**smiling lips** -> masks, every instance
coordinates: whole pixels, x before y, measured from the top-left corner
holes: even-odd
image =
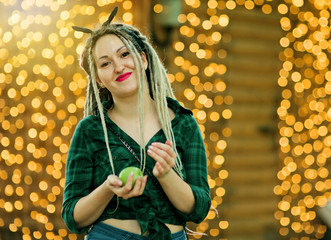
[[[125,80],[131,76],[132,72],[127,72],[129,73],[125,73],[117,77],[116,80],[117,82],[121,82]]]

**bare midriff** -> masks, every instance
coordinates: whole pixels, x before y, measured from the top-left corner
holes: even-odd
[[[131,232],[137,234],[141,235],[141,229],[139,224],[137,220],[132,219],[128,220],[112,219],[108,219],[103,221],[103,223],[105,223],[111,226],[121,229],[125,231]],[[179,225],[167,224],[168,223],[164,224],[168,227],[172,234],[180,231],[183,230],[183,226]],[[145,236],[147,236],[148,235],[148,231],[143,234]]]

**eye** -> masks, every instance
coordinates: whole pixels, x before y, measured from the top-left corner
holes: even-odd
[[[130,52],[127,51],[122,53],[122,57],[126,57],[131,54],[130,53]]]
[[[109,65],[111,63],[109,62],[105,62],[101,64],[101,67],[105,67]]]

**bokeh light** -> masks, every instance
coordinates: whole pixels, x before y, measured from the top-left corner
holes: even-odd
[[[0,23],[0,179],[2,183],[0,189],[0,231],[3,237],[16,235],[25,240],[32,239],[79,239],[78,235],[70,233],[65,226],[61,216],[66,156],[74,128],[83,115],[84,100],[87,81],[83,72],[79,69],[77,59],[82,47],[85,36],[72,30],[71,26],[80,24],[93,28],[98,27],[89,23],[95,23],[97,15],[102,22],[109,13],[110,5],[117,2],[120,8],[118,17],[127,23],[132,23],[133,19],[132,6],[132,1],[99,0],[89,6],[80,1],[56,0],[21,0],[0,0],[0,12],[9,19]]]
[[[228,50],[221,47],[232,38],[226,32],[232,21],[226,12],[242,7],[247,11],[259,9],[265,14],[277,13],[281,15],[280,26],[285,35],[278,41],[283,50],[278,55],[283,64],[279,72],[278,85],[282,88],[281,99],[277,112],[279,119],[279,145],[281,162],[277,177],[278,183],[273,190],[279,200],[274,217],[279,223],[279,235],[285,239],[314,239],[323,237],[326,227],[317,220],[315,209],[326,204],[331,197],[330,191],[331,185],[328,161],[331,155],[330,120],[331,71],[329,67],[329,56],[331,51],[330,28],[330,7],[327,1],[309,1],[297,0],[280,2],[263,0],[184,0],[183,5],[184,12],[177,17],[180,26],[172,44],[174,55],[171,59],[169,79],[176,87],[176,95],[182,104],[190,108],[197,120],[206,144],[209,173],[208,178],[212,196],[212,207],[221,209],[228,190],[223,186],[231,173],[224,167],[227,160],[224,156],[233,130],[225,125],[232,117],[231,106],[235,100],[227,92],[228,83],[223,77],[228,71],[225,61]],[[106,19],[113,4],[120,6],[118,18],[131,25],[135,18],[134,5],[141,3],[125,0],[97,0],[90,4],[77,0],[0,0],[0,12],[8,18],[0,24],[0,181],[0,228],[19,235],[24,239],[65,239],[76,240],[78,236],[69,232],[60,220],[66,156],[74,128],[83,115],[84,99],[87,82],[84,73],[78,68],[77,55],[82,52],[85,35],[72,30],[71,26],[78,25],[95,28]],[[230,221],[210,210],[207,218],[193,230],[216,238],[229,228]],[[164,5],[155,1],[152,9],[157,14],[164,12]],[[201,235],[195,235],[191,238],[200,239]],[[100,22],[94,25],[97,16]]]
[[[278,125],[280,136],[279,143],[281,152],[279,157],[283,160],[281,170],[276,174],[281,183],[274,188],[274,193],[281,197],[275,217],[282,226],[279,230],[280,235],[287,239],[293,235],[298,239],[319,239],[323,237],[326,229],[317,219],[315,210],[323,206],[331,199],[329,173],[330,165],[325,161],[331,157],[330,142],[330,94],[328,90],[330,70],[329,65],[329,60],[326,56],[331,53],[330,36],[330,16],[329,7],[326,3],[319,1],[309,1],[305,3],[301,0],[279,4],[278,11],[282,16],[280,23],[282,28],[287,34],[279,41],[284,50],[278,55],[283,62],[283,67],[279,73],[278,85],[282,88],[282,100],[277,112],[280,120]]]

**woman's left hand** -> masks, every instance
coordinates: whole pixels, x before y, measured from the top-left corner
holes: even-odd
[[[167,175],[171,169],[175,166],[176,156],[175,152],[173,151],[171,142],[167,139],[166,143],[161,143],[157,142],[153,143],[148,147],[148,151],[147,152],[149,156],[153,158],[156,162],[156,163],[153,169],[153,175],[158,178],[161,178]]]

